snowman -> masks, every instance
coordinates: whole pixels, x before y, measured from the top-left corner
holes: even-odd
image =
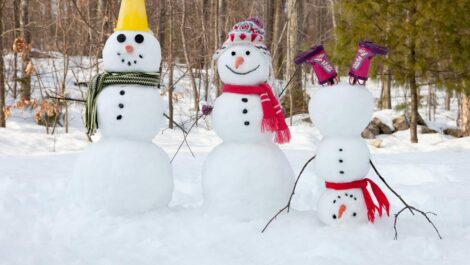
[[[365,84],[367,77],[370,61],[375,54],[384,54],[380,47],[368,42],[361,42],[350,72],[350,84],[336,82],[336,71],[326,71],[334,68],[328,60],[322,46],[316,46],[296,58],[297,65],[304,62],[311,63],[320,83],[326,83],[331,85],[319,88],[311,97],[309,104],[309,113],[312,120],[323,136],[317,148],[317,153],[313,164],[316,175],[325,181],[326,190],[318,200],[318,211],[320,220],[326,224],[374,222],[376,212],[381,216],[384,209],[389,215],[389,202],[381,190],[372,180],[365,178],[370,168],[370,153],[366,142],[362,139],[361,134],[372,118],[374,103],[371,93],[362,85],[357,83]],[[373,194],[378,205],[371,199]],[[368,187],[372,190],[372,195],[369,191]]]
[[[143,212],[156,207],[166,206],[170,201],[173,189],[172,171],[168,155],[151,141],[164,125],[163,114],[165,105],[160,96],[158,71],[161,60],[160,44],[148,27],[144,0],[122,0],[118,22],[114,32],[107,41],[103,50],[103,67],[105,72],[94,77],[90,84],[87,98],[86,123],[90,136],[98,128],[101,133],[101,139],[87,148],[78,158],[69,187],[74,202],[90,208],[117,213]]]
[[[264,43],[264,33],[261,22],[255,17],[236,24],[229,33],[223,46],[215,53],[214,58],[217,62],[219,76],[224,84],[222,95],[216,99],[212,115],[212,119],[214,130],[223,142],[211,151],[204,164],[202,174],[202,180],[204,195],[204,207],[209,211],[224,215],[228,215],[241,220],[250,220],[266,217],[284,203],[293,184],[293,172],[285,155],[275,143],[287,143],[290,139],[290,133],[284,118],[282,109],[276,97],[267,83],[271,67],[271,56]]]

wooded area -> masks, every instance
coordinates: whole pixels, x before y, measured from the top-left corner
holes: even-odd
[[[194,97],[194,109],[197,115],[199,108],[199,95],[204,95],[206,101],[211,82],[219,85],[216,74],[211,81],[212,54],[222,44],[230,27],[237,22],[250,17],[258,17],[263,21],[266,32],[266,43],[273,57],[273,68],[275,77],[290,83],[282,102],[288,116],[306,112],[308,97],[305,87],[306,82],[311,82],[311,68],[307,66],[296,68],[293,62],[295,55],[315,44],[324,44],[329,57],[336,66],[340,76],[346,76],[359,39],[368,39],[390,48],[388,57],[375,59],[372,75],[381,79],[382,91],[378,108],[392,108],[391,90],[404,86],[410,98],[405,98],[405,109],[411,118],[411,142],[417,142],[418,108],[422,101],[433,99],[433,90],[448,90],[445,102],[433,102],[429,108],[431,113],[433,104],[445,104],[446,108],[450,108],[450,99],[456,97],[459,101],[459,117],[457,125],[464,136],[470,136],[470,18],[470,1],[461,0],[453,1],[352,1],[330,0],[190,0],[146,0],[150,27],[161,42],[163,61],[162,74],[168,76],[169,117],[173,117],[173,101],[174,67],[182,64],[188,69],[186,74],[190,79]],[[111,34],[119,11],[119,0],[0,0],[1,22],[0,49],[4,55],[13,54],[12,71],[5,73],[3,55],[0,61],[0,110],[0,126],[5,128],[5,120],[8,108],[5,103],[5,95],[25,105],[30,104],[34,89],[41,89],[39,102],[47,100],[47,96],[41,87],[31,87],[31,77],[40,77],[41,73],[36,70],[31,58],[43,56],[45,51],[55,51],[64,55],[63,65],[57,68],[57,87],[53,88],[58,95],[65,95],[70,56],[86,56],[96,59],[92,67],[98,67],[98,59],[107,37]],[[63,113],[64,125],[67,129],[67,103],[51,101],[48,111]],[[429,95],[422,95],[419,89],[424,86],[428,87]],[[83,83],[89,80],[76,80]]]

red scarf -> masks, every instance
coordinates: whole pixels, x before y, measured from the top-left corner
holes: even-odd
[[[350,189],[359,188],[362,190],[363,195],[368,212],[368,218],[373,224],[375,217],[375,211],[378,210],[380,218],[382,215],[382,207],[386,210],[388,217],[389,215],[389,211],[390,205],[388,199],[378,185],[368,178],[363,179],[350,182],[339,183],[331,182],[325,182],[325,186],[329,189],[340,190],[346,190]],[[379,205],[375,205],[367,188],[367,184],[370,184],[373,193]]]
[[[280,144],[289,142],[291,138],[290,131],[285,121],[283,111],[278,101],[273,93],[271,87],[265,83],[257,86],[250,86],[236,85],[224,84],[223,92],[227,92],[239,94],[256,94],[260,96],[260,98],[263,110],[263,117],[261,129],[262,132],[268,131],[271,132],[275,132],[275,142]]]

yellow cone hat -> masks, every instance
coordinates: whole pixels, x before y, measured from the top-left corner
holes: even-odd
[[[119,15],[118,20],[116,26],[114,30],[119,31],[123,30],[126,31],[143,31],[148,32],[150,31],[148,26],[147,15],[145,5],[145,0],[122,0],[121,3]]]

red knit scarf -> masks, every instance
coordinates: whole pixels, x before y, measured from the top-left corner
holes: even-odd
[[[256,86],[250,86],[236,85],[224,84],[223,92],[227,92],[239,94],[255,94],[260,96],[263,112],[263,117],[261,129],[262,132],[268,131],[271,132],[275,132],[275,142],[280,144],[289,142],[291,138],[290,131],[285,121],[283,111],[278,101],[273,93],[271,87],[266,83]]]
[[[359,188],[362,190],[363,195],[368,212],[368,218],[373,224],[375,217],[375,211],[378,210],[380,218],[382,215],[382,207],[386,210],[387,215],[389,216],[389,211],[390,205],[388,199],[378,185],[368,178],[363,179],[350,182],[339,183],[331,182],[325,182],[325,186],[329,189],[340,190],[346,190],[350,189]],[[374,203],[368,190],[367,189],[367,184],[370,184],[373,193],[378,203],[378,206]]]

